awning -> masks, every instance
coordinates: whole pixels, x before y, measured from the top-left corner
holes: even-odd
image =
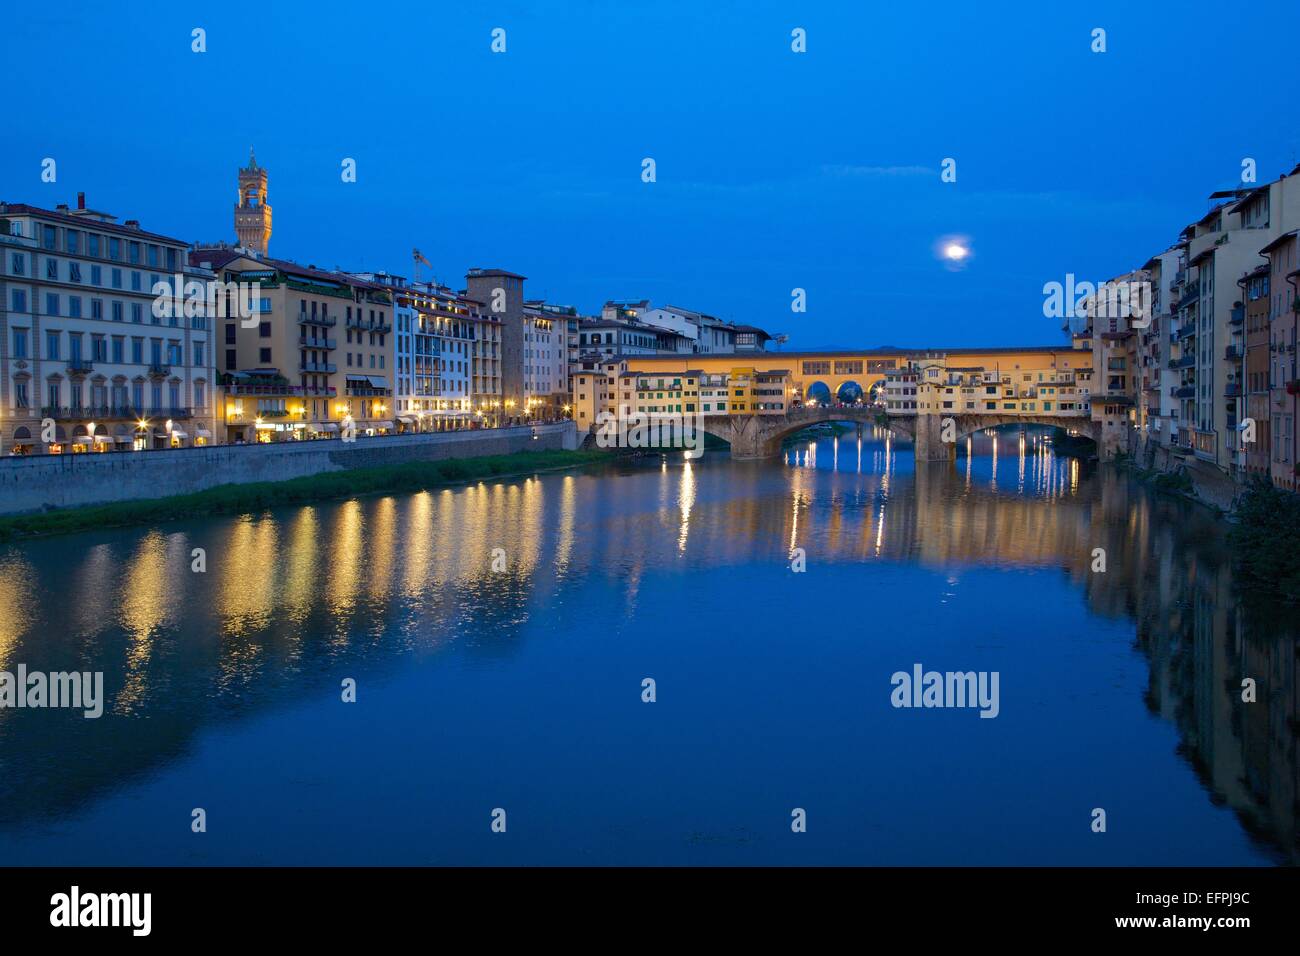
[[[415,419],[407,416],[399,416],[397,420],[403,424],[410,425],[415,423]]]
[[[77,436],[72,439],[72,444],[83,444],[87,445],[91,443],[91,438],[88,436]]]
[[[325,423],[321,425],[319,430],[325,432],[337,432],[339,429],[336,423],[331,422],[329,423]]]
[[[390,421],[376,422],[373,427],[377,429],[383,429],[392,430],[394,427],[394,423]]]
[[[133,438],[126,436],[115,436],[115,442],[121,444],[129,444],[133,442]]]
[[[352,383],[369,384],[369,378],[363,375],[347,374],[345,377],[346,381]]]
[[[187,433],[182,430],[176,429],[172,431],[172,437],[182,440],[188,438]]]
[[[386,389],[387,387],[386,378],[382,376],[367,376],[368,380],[371,386],[378,389]]]
[[[103,434],[96,434],[92,436],[94,441],[99,442],[103,442],[108,443],[112,441],[111,435]]]
[[[208,439],[212,437],[211,433],[205,429],[200,428],[196,430],[196,436],[201,438]]]

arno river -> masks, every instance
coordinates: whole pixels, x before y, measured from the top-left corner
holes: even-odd
[[[780,463],[643,459],[595,470],[0,546],[0,671],[102,670],[106,702],[99,720],[68,710],[0,709],[0,862],[26,864],[840,863],[845,864],[1268,864],[1297,862],[1297,632],[1294,620],[1236,597],[1220,525],[1197,507],[1157,497],[1113,472],[1057,457],[1034,430],[977,436],[956,463],[915,470],[909,449],[879,435],[824,437],[792,447]],[[1000,712],[891,707],[892,673],[925,669],[999,672]],[[1258,702],[1241,702],[1241,677],[1258,680]],[[807,833],[791,832],[793,808],[806,810]],[[192,809],[206,810],[206,833],[191,832]],[[506,833],[491,832],[493,809],[506,810]],[[1106,810],[1106,833],[1092,832],[1093,808]],[[340,700],[344,679],[356,680],[356,703]],[[192,549],[205,549],[206,572],[192,571]],[[1092,571],[1093,549],[1105,549],[1106,572]],[[802,549],[806,571],[791,571],[792,549]],[[655,680],[655,702],[642,702],[645,677]]]

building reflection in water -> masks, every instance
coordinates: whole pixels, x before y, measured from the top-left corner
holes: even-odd
[[[695,462],[673,455],[586,472],[301,507],[228,519],[190,522],[181,530],[124,531],[0,548],[0,667],[103,670],[113,720],[83,721],[78,716],[0,711],[0,826],[60,817],[184,752],[187,741],[208,724],[278,707],[315,689],[337,688],[337,673],[374,674],[400,668],[405,657],[458,652],[485,660],[518,652],[525,624],[593,583],[622,595],[619,617],[591,622],[612,630],[633,625],[645,576],[719,567],[736,578],[755,564],[787,565],[800,547],[811,562],[910,563],[946,571],[949,597],[964,567],[1055,568],[1072,578],[1094,615],[1133,621],[1137,646],[1150,662],[1146,706],[1178,729],[1184,754],[1212,799],[1232,806],[1249,832],[1282,861],[1297,862],[1297,643],[1295,623],[1236,595],[1220,529],[1209,516],[1184,503],[1157,498],[1113,472],[1057,456],[1039,435],[978,434],[962,441],[956,463],[917,467],[887,432],[868,429],[841,456],[838,436],[796,442],[778,463],[732,463],[715,454]],[[61,772],[43,754],[80,752],[77,772]],[[1090,573],[1092,549],[1103,546],[1116,573]],[[1259,703],[1240,705],[1241,676],[1258,680]],[[1016,482],[997,484],[1008,454],[1017,457]],[[195,547],[206,552],[206,572],[191,570]]]

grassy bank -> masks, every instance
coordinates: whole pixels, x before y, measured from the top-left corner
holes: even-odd
[[[22,537],[62,534],[197,517],[249,513],[270,507],[365,495],[413,492],[460,482],[528,474],[607,461],[612,458],[609,452],[549,450],[480,457],[410,462],[395,465],[331,472],[283,481],[222,485],[190,494],[55,510],[34,514],[0,517],[0,541]]]

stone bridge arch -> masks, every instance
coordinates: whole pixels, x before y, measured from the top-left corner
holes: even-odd
[[[1075,430],[1101,445],[1100,424],[1083,417],[1040,415],[985,414],[973,415],[885,415],[872,407],[852,408],[801,407],[790,411],[787,415],[710,415],[703,418],[703,431],[729,443],[732,457],[738,459],[770,458],[779,454],[783,439],[809,425],[825,422],[845,422],[884,427],[913,443],[917,461],[950,460],[955,458],[957,444],[975,432],[1011,424],[1034,424]],[[953,441],[943,442],[943,423],[950,418],[954,421],[955,437]]]
[[[906,416],[884,418],[878,410],[870,407],[852,408],[804,407],[794,409],[785,415],[717,415],[703,416],[703,431],[727,442],[731,445],[731,457],[738,459],[770,458],[779,454],[782,442],[790,435],[811,425],[826,422],[842,422],[885,427],[911,440],[914,435],[912,423]]]
[[[976,432],[1008,425],[1037,425],[1073,429],[1101,446],[1101,425],[1084,416],[1069,416],[1037,415],[1032,414],[966,414],[946,415],[938,414],[914,416],[915,453],[917,460],[955,460],[957,445]],[[950,443],[943,440],[944,422],[952,418],[956,436]]]

